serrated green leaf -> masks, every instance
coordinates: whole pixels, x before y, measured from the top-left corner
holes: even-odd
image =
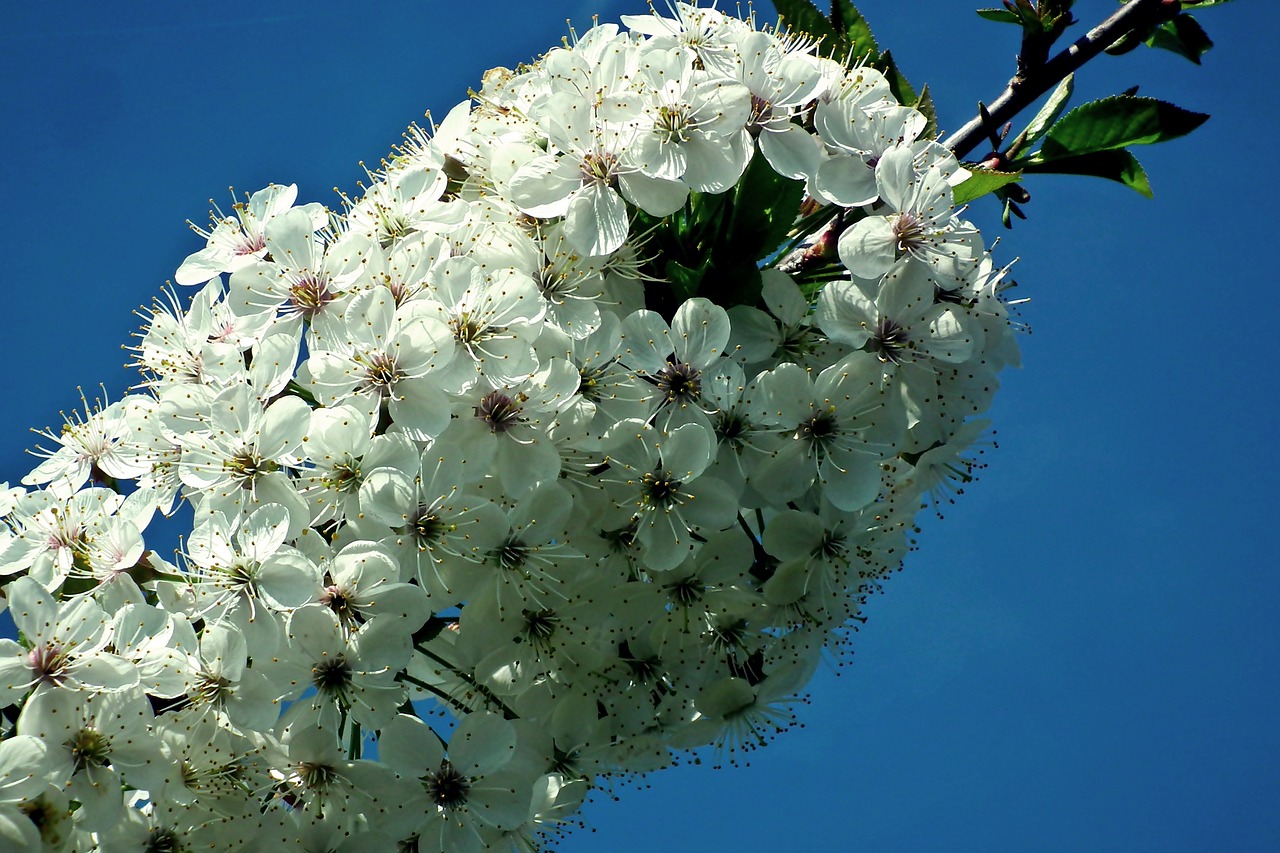
[[[898,102],[902,104],[913,104],[918,100],[918,96],[914,89],[896,65],[890,51],[886,50],[880,56],[872,65],[884,74],[889,84],[892,93]]]
[[[1074,91],[1074,74],[1072,73],[1062,80],[1026,128],[1017,138],[1009,153],[1015,157],[1023,150],[1039,141],[1064,111]]]
[[[1210,116],[1180,108],[1170,103],[1151,98],[1121,95],[1087,103],[1062,116],[1047,132],[1042,149],[1035,157],[1040,162],[1100,151],[1119,149],[1136,144],[1152,144],[1183,136],[1203,124]]]
[[[980,9],[976,10],[977,14],[981,17],[985,19],[994,21],[1021,25],[1021,19],[1013,13],[1005,9],[996,9]]]
[[[842,37],[853,59],[858,60],[865,58],[869,62],[878,58],[880,53],[878,44],[872,33],[869,25],[858,9],[848,0],[832,0],[831,7],[832,11],[831,22],[834,28]]]
[[[1181,14],[1170,21],[1166,22],[1155,30],[1145,43],[1149,46],[1170,51],[1184,57],[1197,65],[1201,64],[1201,56],[1213,47],[1213,42],[1201,26],[1191,15]]]
[[[1027,173],[1047,173],[1094,176],[1120,182],[1149,198],[1153,195],[1146,173],[1132,153],[1125,149],[1113,149],[1058,159],[1045,163],[1030,163],[1024,168]]]
[[[936,139],[938,134],[937,114],[935,105],[927,83],[922,88],[919,96],[913,106],[925,116],[927,121],[923,134],[926,138]]]
[[[721,261],[745,259],[752,263],[766,258],[784,242],[800,208],[804,193],[804,183],[778,174],[771,169],[764,157],[754,157],[736,188],[733,206],[733,227],[728,237],[731,242],[725,246]]]
[[[1220,5],[1231,0],[1183,0],[1182,4],[1182,8],[1206,8],[1210,6]]]
[[[838,46],[839,36],[829,20],[810,0],[774,0],[774,5],[779,14],[780,27],[784,25],[795,31],[807,34],[815,38],[821,38],[828,49],[832,49]]]
[[[1002,187],[1018,182],[1022,177],[1022,172],[1005,172],[981,169],[973,169],[967,179],[953,189],[953,200],[955,205],[961,205],[993,192]]]
[[[669,259],[665,266],[665,276],[677,298],[682,301],[692,297],[698,293],[705,275],[711,265],[711,258],[709,255],[703,262],[696,267],[685,266],[677,261]]]

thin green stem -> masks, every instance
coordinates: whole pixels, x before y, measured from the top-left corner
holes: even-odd
[[[471,709],[459,702],[451,696],[433,685],[402,672],[396,675],[397,681],[413,685],[430,693],[442,700],[453,709],[465,713],[470,711]]]
[[[347,753],[348,760],[355,760],[360,758],[362,754],[362,730],[360,724],[353,720],[350,732]]]
[[[415,644],[414,649],[431,660],[446,668],[449,672],[458,678],[480,694],[488,703],[501,710],[506,719],[516,719],[520,716],[510,708],[486,686],[477,681],[470,673],[458,669],[450,662],[420,644]]]

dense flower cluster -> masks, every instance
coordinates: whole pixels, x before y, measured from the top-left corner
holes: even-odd
[[[175,277],[195,295],[156,303],[133,351],[146,380],[136,393],[70,420],[21,487],[0,492],[0,577],[19,638],[0,640],[0,836],[5,850],[163,850],[434,851],[527,850],[570,817],[601,778],[659,769],[692,747],[748,748],[784,727],[823,650],[839,643],[877,581],[900,565],[918,510],[969,480],[997,370],[1017,357],[994,269],[975,229],[953,210],[951,189],[967,175],[876,70],[823,58],[813,44],[706,9],[677,4],[674,17],[644,16],[594,28],[531,65],[488,72],[481,89],[429,134],[416,127],[340,215],[273,185],[220,214]],[[664,246],[715,254],[700,226],[760,220],[744,186],[793,189],[796,198],[741,280],[674,276]],[[173,562],[146,548],[144,530],[183,501],[194,509],[194,526]]]

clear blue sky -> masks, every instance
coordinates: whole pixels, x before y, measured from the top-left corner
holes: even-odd
[[[658,775],[584,811],[595,832],[577,831],[560,850],[768,853],[797,846],[810,851],[1158,851],[1280,851],[1280,736],[1277,679],[1280,561],[1274,557],[1277,393],[1273,307],[1276,177],[1278,4],[1240,0],[1200,16],[1218,43],[1200,70],[1170,54],[1143,53],[1091,64],[1079,88],[1098,96],[1133,86],[1215,117],[1191,138],[1140,153],[1157,194],[1154,202],[1103,181],[1046,179],[1031,184],[1030,220],[1005,237],[1000,258],[1022,257],[1015,271],[1034,333],[1022,339],[1026,367],[1008,376],[994,411],[999,443],[986,472],[942,522],[925,517],[920,549],[873,603],[852,665],[820,675],[804,724],[739,769],[686,768]],[[219,3],[7,4],[0,17],[0,183],[10,201],[0,210],[5,372],[0,420],[0,480],[16,481],[31,467],[29,427],[55,426],[81,386],[105,382],[114,399],[130,382],[120,345],[137,325],[129,310],[147,302],[198,242],[183,220],[204,221],[209,197],[296,181],[305,200],[333,201],[331,187],[350,188],[425,108],[443,115],[490,66],[526,60],[557,42],[569,17],[584,29],[593,10],[606,20],[644,9],[639,1],[358,4],[229,0]],[[860,7],[913,80],[935,90],[943,127],[956,128],[1001,88],[1016,50],[1015,31],[977,19],[969,2],[862,0]],[[1079,0],[1076,13],[1092,23],[1116,6],[1112,0]],[[994,205],[979,203],[974,215],[997,235]]]

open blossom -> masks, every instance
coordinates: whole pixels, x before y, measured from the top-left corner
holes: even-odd
[[[354,852],[532,850],[573,823],[590,789],[670,765],[691,749],[750,750],[794,722],[792,708],[824,651],[842,647],[870,592],[902,562],[920,505],[949,499],[973,476],[999,367],[1016,362],[1003,278],[951,201],[965,170],[931,136],[924,113],[896,102],[886,76],[867,65],[844,66],[811,39],[681,1],[658,13],[595,26],[531,63],[487,73],[478,92],[430,132],[416,125],[338,213],[298,199],[297,187],[272,185],[220,213],[175,277],[191,296],[169,292],[148,311],[131,353],[144,378],[134,393],[69,418],[17,489],[0,486],[0,600],[20,634],[0,641],[0,800],[0,838],[49,850]],[[195,514],[177,557],[165,560],[150,523],[187,505]]]
[[[855,276],[874,280],[887,273],[899,258],[908,257],[928,265],[944,289],[953,290],[974,271],[981,257],[976,230],[953,217],[950,184],[943,171],[932,169],[919,176],[915,171],[912,152],[905,148],[897,148],[883,155],[875,167],[877,191],[891,212],[883,215],[871,215],[856,222],[839,238],[840,259]]]
[[[636,118],[638,129],[635,144],[626,156],[648,175],[669,180],[680,180],[692,190],[700,192],[722,192],[732,186],[742,174],[750,154],[750,141],[744,126],[751,112],[751,93],[745,85],[701,75],[695,68],[693,54],[674,51],[649,51],[644,72],[650,79],[643,111]]]
[[[423,380],[430,372],[445,367],[455,355],[455,342],[447,326],[431,313],[424,302],[412,302],[399,308],[390,290],[380,285],[354,296],[340,320],[326,318],[315,325],[311,357],[307,363],[312,385],[329,406],[362,395],[376,408],[385,404],[392,419],[417,440],[435,437],[449,421],[449,403],[436,384]]]
[[[655,216],[665,216],[682,206],[689,191],[685,185],[669,178],[651,176],[627,162],[640,133],[625,110],[620,121],[610,121],[587,99],[569,92],[557,92],[543,106],[552,143],[560,153],[534,158],[520,168],[509,181],[513,200],[524,212],[541,217],[564,216],[565,238],[578,250],[593,256],[608,255],[621,248],[631,227],[627,202]]]
[[[232,273],[263,257],[267,251],[265,228],[268,222],[292,208],[297,197],[297,186],[292,184],[287,186],[273,185],[255,193],[245,202],[234,202],[232,215],[228,216],[215,209],[213,230],[194,229],[208,240],[206,248],[188,257],[175,274],[175,282],[184,285],[201,284],[222,273]],[[302,206],[302,210],[318,228],[325,217],[322,206],[314,203]]]
[[[755,403],[760,421],[778,431],[773,457],[756,468],[757,489],[766,487],[782,499],[798,498],[817,480],[830,502],[845,510],[857,510],[874,500],[881,488],[881,460],[891,452],[895,410],[891,399],[884,394],[880,371],[872,355],[858,351],[812,378],[796,365],[785,363],[757,378],[758,395]]]
[[[687,301],[677,310],[670,326],[655,312],[643,310],[630,315],[624,322],[625,355],[621,357],[624,363],[653,386],[659,406],[655,419],[660,428],[668,429],[688,422],[708,426],[709,407],[702,397],[703,375],[724,356],[730,335],[730,324],[726,310],[705,299],[697,298]]]
[[[696,423],[684,423],[663,437],[656,429],[633,422],[622,422],[615,430],[616,437],[609,455],[610,470],[604,477],[618,505],[620,516],[634,525],[636,539],[642,547],[647,565],[657,571],[674,568],[693,550],[697,531],[714,531],[728,526],[734,518],[735,496],[726,484],[715,478],[701,476],[712,460],[712,442],[709,430]]]
[[[137,686],[138,672],[125,660],[107,650],[111,640],[108,619],[100,606],[90,598],[60,602],[32,579],[24,577],[11,582],[6,589],[10,612],[23,642],[0,638],[0,700],[5,706],[17,704],[28,692],[63,690],[90,692],[110,692]]]
[[[146,404],[139,398],[127,398],[94,412],[85,403],[86,413],[83,419],[76,415],[69,417],[60,435],[43,434],[61,446],[57,450],[43,451],[47,458],[23,479],[25,485],[51,484],[50,488],[73,492],[82,487],[92,476],[131,479],[146,473],[150,467],[141,448],[130,441],[135,428],[129,419],[138,417],[138,408]]]

